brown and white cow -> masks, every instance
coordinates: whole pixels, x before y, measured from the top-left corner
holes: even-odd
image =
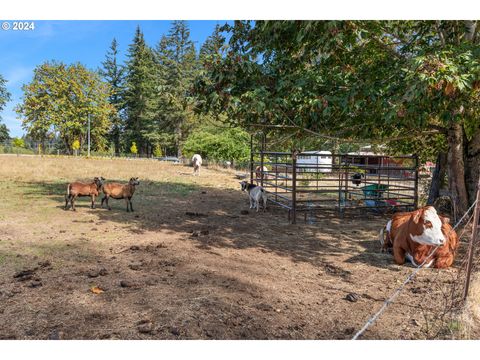
[[[415,211],[395,214],[392,218],[380,232],[380,240],[382,244],[382,251],[392,251],[396,264],[404,264],[406,258],[415,266],[421,265],[437,246],[439,247],[423,267],[445,268],[452,265],[458,245],[458,236],[449,223],[449,219],[445,217],[438,215],[435,208],[431,206],[426,206]]]

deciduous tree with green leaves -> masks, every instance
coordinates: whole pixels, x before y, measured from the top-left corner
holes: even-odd
[[[21,148],[25,148],[25,141],[21,138],[16,137],[16,138],[13,139],[12,144],[15,147]]]
[[[10,99],[11,98],[11,94],[7,91],[6,85],[7,81],[3,78],[1,74],[0,75],[0,112],[3,110],[6,104]]]
[[[480,92],[480,36],[477,21],[256,21],[237,21],[234,26],[225,27],[231,34],[228,51],[225,56],[212,59],[209,68],[211,83],[200,84],[197,88],[203,95],[202,107],[206,111],[227,113],[230,121],[247,127],[253,124],[272,125],[285,125],[297,130],[299,135],[313,133],[333,136],[349,140],[368,139],[373,142],[391,142],[416,139],[420,142],[434,135],[438,137],[438,150],[445,146],[449,187],[458,215],[464,213],[473,200],[480,167],[480,126],[478,105]]]
[[[6,85],[6,81],[2,76],[0,73],[0,113],[4,108],[6,104],[10,99],[11,98],[10,94],[7,90]],[[8,129],[5,124],[0,124],[0,143],[9,139],[9,133]],[[0,115],[0,119],[1,121],[1,117]]]
[[[246,131],[240,128],[226,128],[209,125],[196,128],[196,130],[189,135],[184,144],[183,148],[183,152],[189,157],[196,153],[200,154],[204,158],[215,160],[246,162],[250,159],[250,136]]]
[[[110,117],[114,108],[107,102],[110,93],[108,84],[102,82],[97,73],[90,71],[78,63],[69,65],[59,62],[47,62],[36,67],[33,79],[30,83],[23,86],[23,96],[22,103],[17,106],[16,111],[22,119],[23,127],[27,131],[27,135],[36,141],[43,141],[52,133],[56,133],[64,144],[64,148],[68,153],[72,153],[72,142],[78,138],[82,146],[85,142],[87,137],[87,124],[89,114],[91,121],[91,134],[92,146],[94,150],[103,150],[106,146],[106,135],[110,126]]]

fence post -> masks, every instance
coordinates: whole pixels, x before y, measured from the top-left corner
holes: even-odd
[[[475,244],[478,232],[478,227],[480,207],[479,205],[480,197],[480,178],[477,185],[476,204],[474,210],[474,215],[472,229],[472,236],[470,241],[469,248],[467,268],[466,281],[465,280],[464,294],[463,299],[465,300],[468,294],[469,287],[470,283],[471,273],[473,265],[473,256],[475,249]]]
[[[343,207],[340,213],[341,218],[343,218],[345,214],[347,206],[347,201],[349,189],[348,187],[349,175],[349,165],[348,160],[345,165],[345,174],[344,172],[345,180],[345,190],[343,194],[343,200],[342,198]],[[352,162],[354,162],[354,160],[352,157]]]
[[[388,166],[390,162],[390,160],[386,160],[387,164],[385,164],[385,157],[382,157],[381,159],[382,167],[382,171],[386,171],[385,170],[386,167],[387,185],[386,189],[385,193],[386,193],[385,195],[387,199],[390,199],[390,193],[389,195],[390,187],[390,172]],[[387,211],[389,210],[388,205],[386,209]]]
[[[418,156],[417,154],[414,155],[415,165],[415,171],[414,169],[415,174],[414,191],[414,209],[417,209],[418,207],[418,190],[419,178],[418,169],[419,165]]]
[[[262,133],[262,144],[261,148],[260,167],[260,184],[263,188],[264,184],[263,180],[264,178],[264,153],[266,149],[266,134],[264,133]]]
[[[253,134],[251,135],[250,146],[250,183],[253,184],[254,163],[254,159],[253,144]]]
[[[293,225],[294,224],[296,223],[296,186],[297,158],[297,154],[296,150],[293,150],[292,153],[292,217],[291,221]]]
[[[338,163],[337,172],[338,170],[338,203],[339,215],[342,216],[342,196],[343,180],[342,163],[341,158],[339,158]],[[332,153],[332,158],[334,158],[334,156]]]
[[[275,201],[278,202],[278,154],[275,154]],[[273,166],[272,169],[273,171]]]

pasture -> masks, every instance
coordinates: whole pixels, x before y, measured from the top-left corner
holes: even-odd
[[[242,193],[234,172],[229,170],[202,168],[200,175],[193,177],[193,168],[150,160],[135,160],[0,156],[0,316],[0,339],[350,339],[412,270],[411,266],[396,266],[390,254],[381,254],[377,233],[387,219],[377,216],[346,216],[343,220],[332,213],[318,218],[314,224],[288,224],[284,210],[270,208],[266,213],[240,213],[249,208],[247,195]],[[425,269],[410,283],[384,315],[363,336],[367,339],[422,339],[434,336],[435,323],[444,307],[445,295],[441,287],[450,285],[456,273],[455,268],[445,270]],[[100,208],[101,198],[97,198],[97,209],[90,209],[88,197],[76,201],[77,212],[63,210],[66,183],[77,180],[90,180],[95,176],[104,176],[108,181],[127,182],[130,177],[139,177],[140,183],[133,198],[134,213],[127,213],[124,200],[111,200],[112,211]]]

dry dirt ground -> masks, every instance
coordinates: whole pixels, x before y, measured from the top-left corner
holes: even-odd
[[[383,303],[412,271],[412,267],[394,265],[391,255],[379,253],[378,231],[386,219],[364,213],[360,216],[352,214],[340,219],[333,214],[317,218],[315,224],[288,225],[285,210],[271,208],[265,213],[240,213],[248,208],[247,196],[241,190],[233,171],[203,169],[199,177],[192,177],[192,168],[149,160],[123,160],[0,156],[0,188],[2,203],[0,207],[0,339],[349,339]],[[395,302],[364,335],[363,339],[406,339],[431,338],[445,300],[445,288],[453,283],[456,271],[427,269],[408,285]],[[127,213],[123,200],[111,200],[112,210],[90,209],[87,197],[77,201],[77,212],[63,210],[65,189],[67,181],[91,179],[96,176],[125,183],[132,175],[141,179],[133,200],[134,213]],[[104,290],[96,295],[91,288]]]

